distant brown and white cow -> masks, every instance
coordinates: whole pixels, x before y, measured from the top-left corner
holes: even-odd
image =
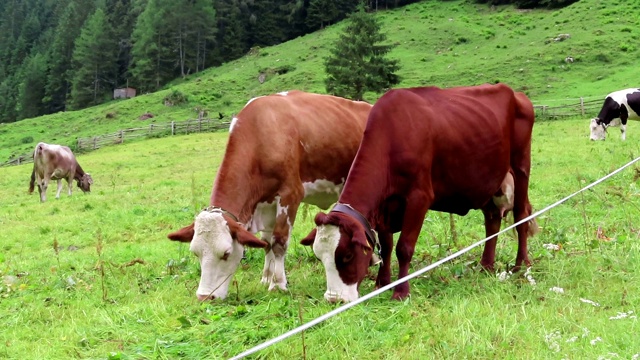
[[[244,246],[264,248],[266,252],[262,282],[269,284],[269,289],[286,289],[287,283],[284,266],[284,258],[299,205],[304,202],[326,209],[337,200],[360,142],[371,105],[364,102],[356,102],[337,97],[293,91],[251,99],[232,121],[227,147],[213,186],[209,208],[198,214],[193,224],[168,235],[171,240],[191,242],[190,250],[199,257],[201,268],[201,280],[196,294],[199,300],[226,298],[230,281],[241,260]],[[261,231],[261,240],[253,235]]]
[[[390,261],[394,233],[401,232],[396,248],[399,265],[398,278],[406,277],[426,212],[433,210],[465,215],[471,209],[482,209],[485,221],[486,236],[498,233],[505,211],[513,210],[515,222],[529,216],[532,211],[528,196],[531,138],[534,116],[533,106],[528,98],[503,84],[445,89],[432,87],[391,90],[381,97],[371,111],[363,139],[338,202],[329,214],[319,213],[315,219],[317,227],[302,241],[302,245],[313,245],[313,251],[324,264],[327,281],[326,299],[330,301],[352,301],[359,297],[358,287],[367,274],[370,261],[378,242],[373,230],[377,230],[382,261],[376,282],[377,288],[391,283]],[[515,266],[531,265],[527,253],[527,238],[530,230],[537,229],[533,221],[517,226],[518,248]],[[496,239],[486,242],[480,264],[487,269],[494,269]],[[395,287],[393,299],[403,299],[409,295],[409,284],[405,282]]]
[[[640,88],[631,88],[610,93],[606,97],[603,105],[597,117],[592,119],[590,125],[590,140],[605,140],[606,136],[606,129],[611,126],[620,126],[622,140],[626,140],[626,128],[627,120],[640,120]]]
[[[94,182],[89,173],[85,173],[73,154],[69,147],[41,142],[35,147],[34,154],[34,162],[29,189],[29,193],[33,193],[36,183],[40,194],[41,203],[46,201],[46,191],[50,180],[57,180],[57,189],[56,198],[59,198],[62,187],[62,179],[66,179],[68,184],[68,195],[71,196],[72,192],[72,182],[74,178],[77,182],[77,186],[84,192],[90,192],[90,185]]]

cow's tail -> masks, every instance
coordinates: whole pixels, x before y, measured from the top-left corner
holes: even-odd
[[[35,188],[35,166],[34,169],[32,171],[30,183],[29,188],[29,194],[33,193],[33,192]]]
[[[535,218],[534,218],[528,221],[528,229],[527,233],[529,237],[531,237],[537,234],[540,230],[540,229]]]

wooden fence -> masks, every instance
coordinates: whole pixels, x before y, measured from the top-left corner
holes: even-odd
[[[196,119],[183,121],[174,121],[162,124],[150,124],[144,127],[124,129],[113,133],[77,139],[76,150],[80,152],[94,150],[109,145],[118,144],[138,138],[160,137],[181,134],[216,131],[228,129],[230,123],[209,119]],[[546,103],[564,103],[560,105],[550,105],[534,104],[534,109],[536,113],[536,118],[545,119],[559,119],[579,116],[592,118],[596,116],[604,100],[604,96],[584,98],[546,101]],[[33,161],[32,154],[21,154],[4,163],[0,163],[0,167],[5,166],[25,164]]]
[[[85,152],[94,150],[109,145],[119,144],[136,139],[145,138],[161,137],[182,134],[186,134],[202,132],[210,132],[229,129],[229,123],[210,119],[193,119],[195,120],[177,121],[173,121],[169,123],[155,124],[149,124],[149,126],[134,128],[123,129],[113,133],[84,138],[78,138],[75,147],[75,152]],[[19,165],[33,162],[33,153],[28,153],[17,156],[4,163],[0,163],[0,167],[6,166]]]
[[[580,116],[592,118],[597,115],[604,101],[603,98],[585,101],[585,98],[580,98],[579,102],[561,105],[557,105],[553,106],[549,105],[534,105],[534,109],[536,114],[536,118],[555,119]]]
[[[132,128],[120,130],[113,133],[84,138],[77,138],[76,151],[81,152],[94,150],[105,146],[119,144],[139,138],[160,137],[181,134],[188,134],[192,133],[217,131],[229,129],[229,123],[210,119],[197,119],[178,122],[174,121],[162,124],[150,124],[146,127]]]

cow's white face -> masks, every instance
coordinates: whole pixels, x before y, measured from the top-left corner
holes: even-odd
[[[194,226],[194,235],[189,249],[199,258],[201,269],[201,276],[199,286],[196,294],[199,300],[216,299],[224,299],[227,295],[230,282],[241,261],[244,247],[232,238],[229,227],[221,212],[202,211],[196,218]]]
[[[359,296],[357,283],[351,284],[345,284],[339,274],[336,264],[336,252],[341,236],[339,227],[335,225],[321,225],[317,227],[316,237],[313,246],[313,250],[317,258],[320,259],[324,266],[327,280],[327,290],[324,295],[325,299],[330,302],[335,302],[340,301],[348,302],[356,300]]]
[[[605,140],[606,136],[606,129],[604,124],[597,124],[597,119],[595,118],[591,120],[590,127],[590,139],[593,140]]]

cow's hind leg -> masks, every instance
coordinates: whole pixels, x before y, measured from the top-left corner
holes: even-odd
[[[46,177],[38,181],[38,185],[39,189],[41,202],[46,202],[46,192],[48,187],[49,179]]]
[[[57,182],[57,186],[56,199],[59,199],[62,188],[62,179],[58,179]]]
[[[499,232],[501,224],[500,210],[496,208],[492,203],[486,208],[482,209],[485,221],[485,234],[487,238]],[[494,272],[495,257],[495,253],[497,242],[497,236],[496,236],[486,242],[480,263],[484,269],[490,272]]]

